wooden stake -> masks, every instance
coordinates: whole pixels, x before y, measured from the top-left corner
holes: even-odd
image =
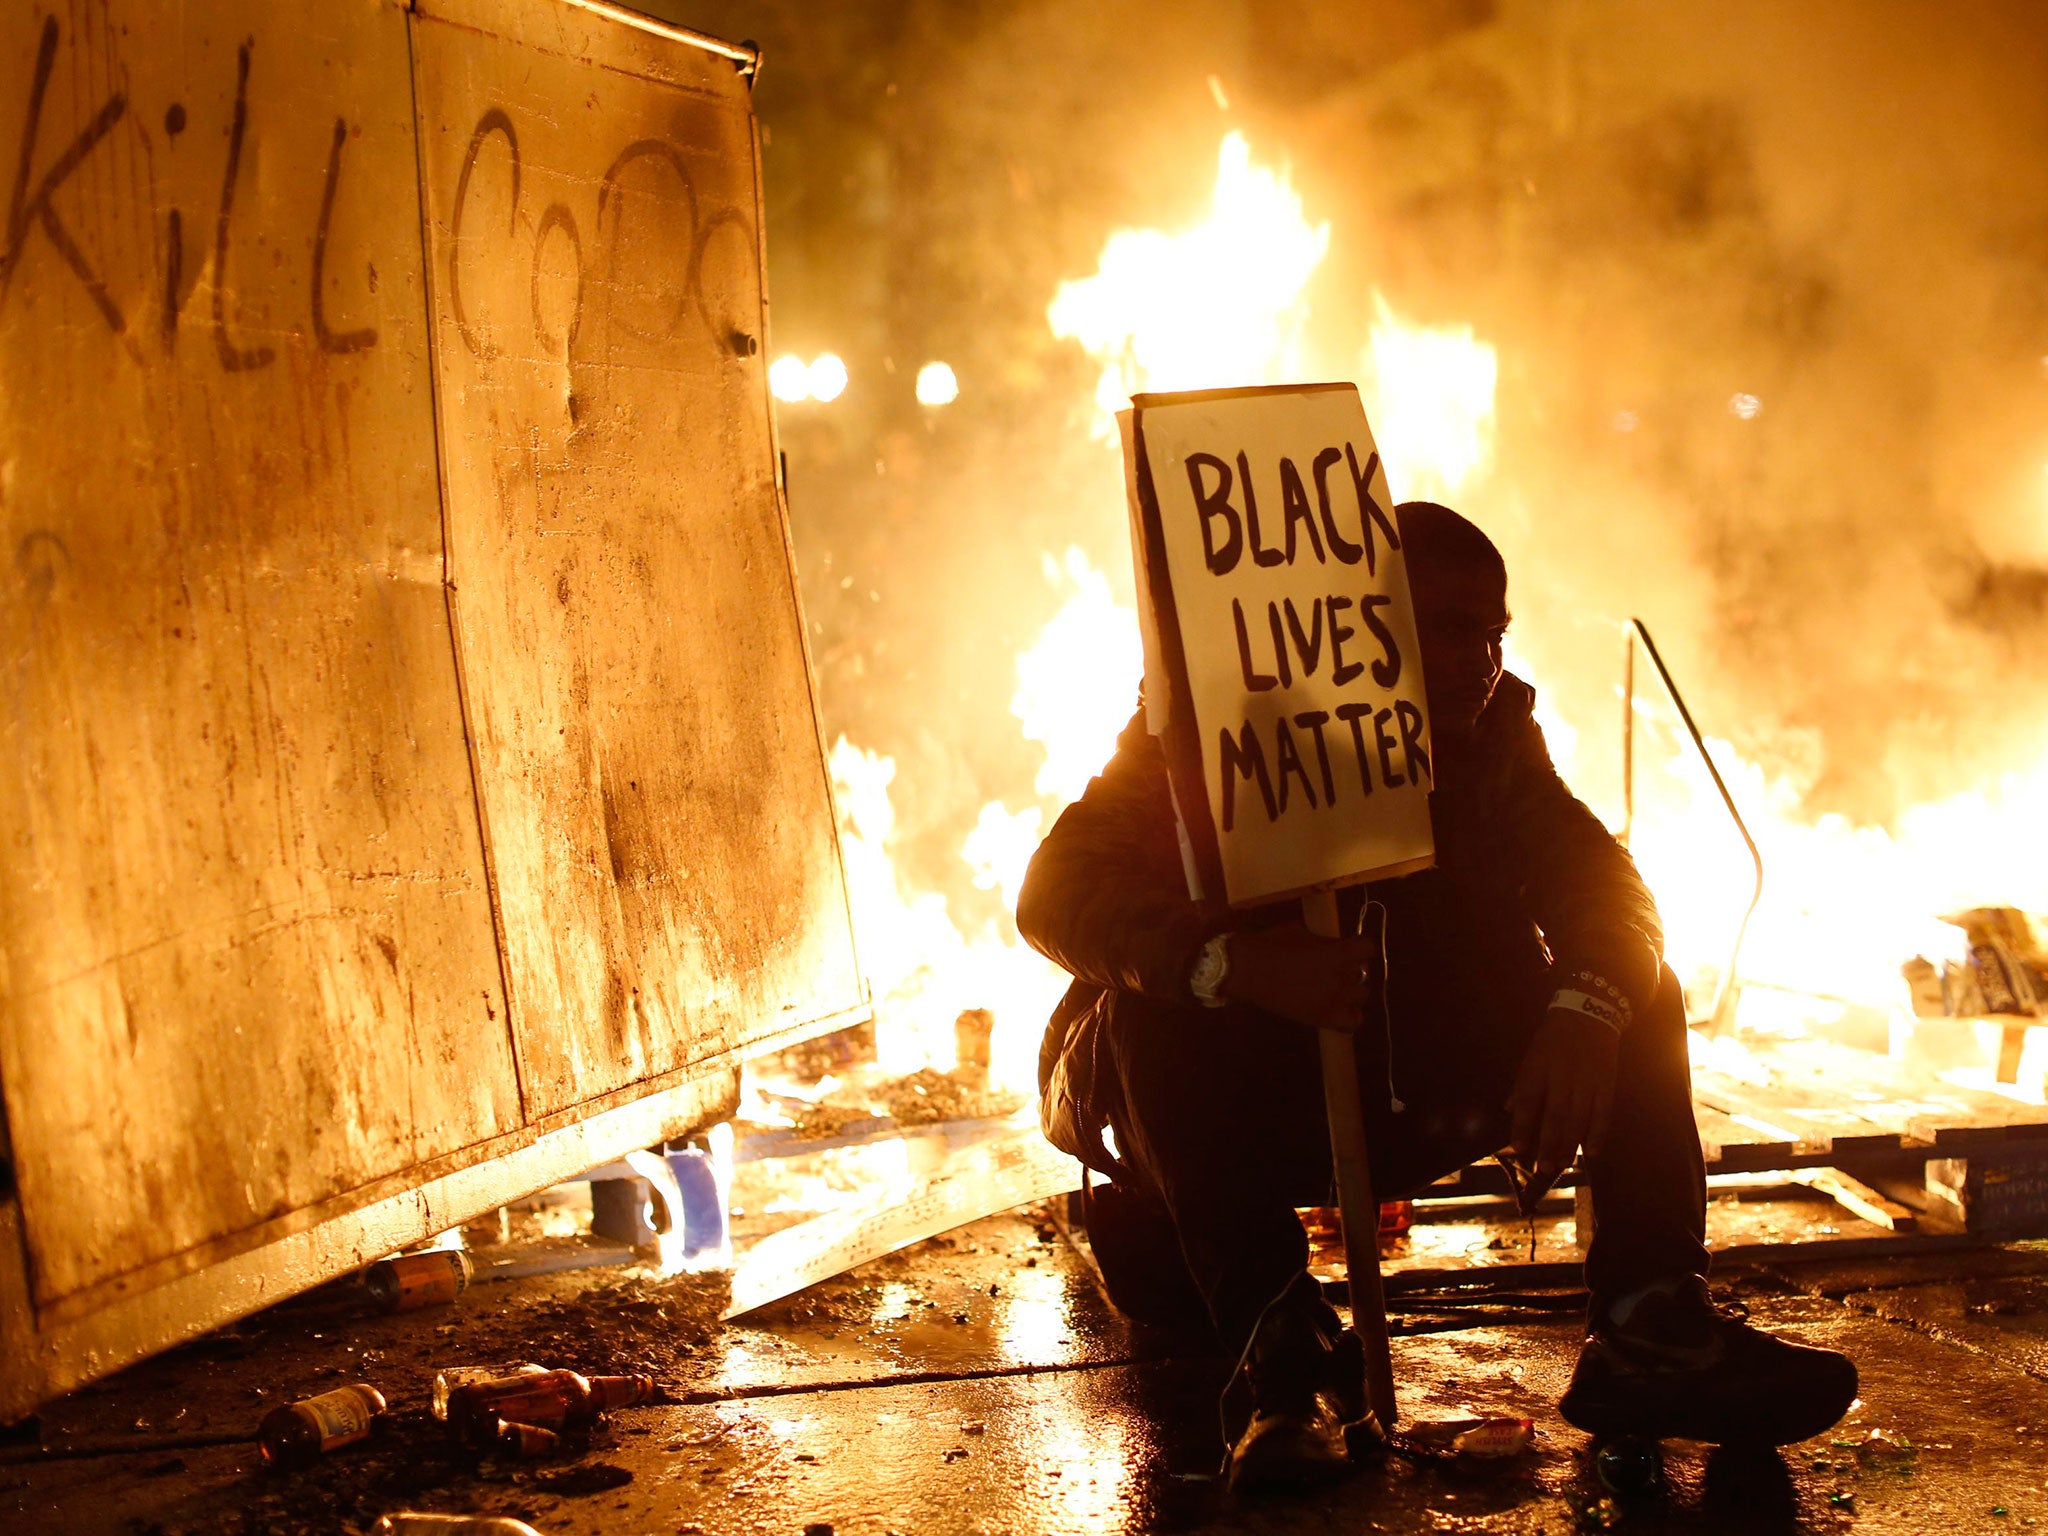
[[[1344,1031],[1319,1031],[1324,1086],[1345,1251],[1353,1326],[1363,1344],[1367,1398],[1383,1433],[1393,1432],[1397,1413],[1388,1328],[1380,1267],[1378,1205],[1373,1192],[1353,1037]],[[1302,896],[1303,919],[1310,932],[1327,937],[1339,937],[1336,892],[1323,889]]]

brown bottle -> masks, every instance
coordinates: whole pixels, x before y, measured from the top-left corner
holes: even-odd
[[[493,1366],[450,1366],[437,1373],[432,1384],[431,1411],[435,1420],[448,1420],[450,1396],[460,1387],[517,1380],[545,1373],[546,1367],[528,1362],[515,1367]]]
[[[610,1409],[649,1401],[654,1391],[653,1378],[643,1375],[585,1377],[572,1371],[560,1370],[461,1387],[448,1394],[447,1421],[452,1437],[479,1447],[491,1445],[498,1419],[555,1430],[587,1428]]]
[[[625,1374],[621,1375],[603,1375],[589,1378],[593,1394],[599,1403],[599,1411],[604,1413],[616,1408],[640,1405],[652,1401],[657,1384],[649,1374]]]
[[[331,1451],[367,1438],[387,1408],[386,1400],[377,1389],[360,1382],[271,1410],[259,1424],[259,1443],[267,1464],[289,1468],[307,1466]]]
[[[426,1306],[452,1302],[468,1288],[474,1273],[470,1258],[459,1250],[442,1249],[390,1258],[371,1266],[364,1276],[364,1284],[374,1302],[382,1311],[394,1313]]]

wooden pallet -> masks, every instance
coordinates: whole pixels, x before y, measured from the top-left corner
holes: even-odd
[[[1864,1220],[1899,1233],[1964,1228],[2004,1236],[2048,1236],[2048,1107],[2029,1105],[1997,1093],[1958,1086],[1889,1057],[1821,1040],[1752,1039],[1731,1070],[1700,1064],[1693,1071],[1694,1113],[1709,1176],[1784,1173],[1786,1185],[1805,1184]],[[1430,1196],[1500,1195],[1507,1190],[1504,1177],[1490,1162],[1473,1166],[1431,1188]]]
[[[1816,1039],[1751,1041],[1742,1076],[1703,1066],[1693,1072],[1696,1117],[1711,1172],[1742,1172],[1839,1164],[1908,1163],[2002,1152],[2048,1151],[2048,1107],[2028,1105],[1996,1093],[1960,1087],[1890,1058]]]

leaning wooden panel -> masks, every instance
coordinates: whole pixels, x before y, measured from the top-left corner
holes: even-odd
[[[523,1091],[540,1114],[859,1004],[846,903],[775,474],[765,375],[759,217],[748,82],[726,55],[565,0],[421,0],[414,29],[444,473],[458,637],[500,916]]]
[[[171,7],[118,0],[102,5],[0,7],[0,154],[18,191],[0,259],[0,1064],[37,1303],[71,1314],[270,1234],[323,1201],[520,1124],[443,591],[405,11],[377,0],[286,7],[254,0]]]

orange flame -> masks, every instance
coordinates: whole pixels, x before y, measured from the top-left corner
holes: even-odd
[[[1798,1022],[1825,1027],[1855,1008],[1896,1030],[1910,1024],[1898,967],[1912,953],[1952,953],[1961,935],[1932,915],[1996,900],[2048,912],[2047,738],[2037,768],[1910,809],[1892,831],[1803,816],[1800,775],[1766,770],[1717,741],[1712,749],[1763,850],[1771,878],[1743,957],[1757,999],[1777,988]],[[1127,228],[1109,236],[1094,274],[1061,284],[1046,312],[1054,336],[1075,340],[1099,366],[1094,430],[1113,441],[1113,415],[1136,392],[1341,376],[1343,366],[1317,354],[1306,287],[1329,249],[1329,224],[1311,222],[1284,173],[1256,164],[1242,135],[1224,138],[1210,213],[1180,233]],[[897,1070],[952,1063],[954,1014],[971,1006],[995,1011],[995,1079],[1028,1091],[1039,1027],[1065,979],[1022,946],[1005,922],[968,932],[939,893],[904,890],[890,857],[892,763],[841,741],[832,755],[863,963],[874,983],[884,1061]],[[1013,904],[1025,864],[1044,829],[1106,759],[1134,701],[1139,668],[1134,615],[1115,601],[1107,578],[1077,548],[1046,560],[1046,575],[1069,596],[1018,664],[1012,707],[1024,736],[1046,750],[1031,804],[987,803],[961,849],[977,885]],[[1497,353],[1467,325],[1427,326],[1405,321],[1377,292],[1367,342],[1352,353],[1392,487],[1400,498],[1484,497],[1493,466]],[[1638,798],[1633,847],[1665,913],[1673,962],[1688,980],[1714,977],[1748,897],[1749,871],[1710,784],[1660,700],[1638,699]],[[1606,750],[1612,731],[1576,728],[1544,707],[1542,725],[1564,773],[1582,750]]]
[[[1298,373],[1308,312],[1301,292],[1328,250],[1329,224],[1310,225],[1285,174],[1255,165],[1243,135],[1233,132],[1222,141],[1211,211],[1205,221],[1179,234],[1143,229],[1118,230],[1108,238],[1095,275],[1061,284],[1046,312],[1054,336],[1078,341],[1102,366],[1096,393],[1098,436],[1114,438],[1114,417],[1134,393],[1277,382]]]

